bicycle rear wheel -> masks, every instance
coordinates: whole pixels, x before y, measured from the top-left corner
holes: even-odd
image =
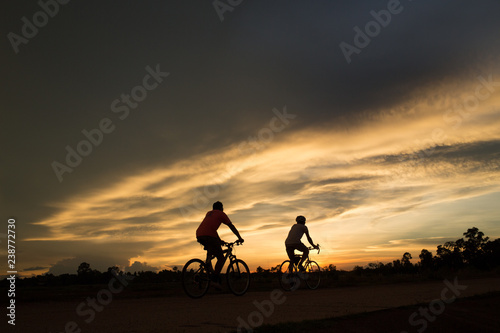
[[[285,291],[297,290],[300,284],[300,281],[296,273],[296,269],[290,261],[291,260],[285,260],[280,266],[278,273],[278,277],[280,285]]]
[[[249,269],[246,263],[239,259],[235,259],[237,260],[231,261],[227,269],[226,276],[228,286],[232,293],[238,296],[245,294],[249,287],[250,281],[250,274]]]
[[[306,270],[305,275],[305,282],[309,289],[317,289],[320,283],[320,268],[318,264],[314,261],[310,261],[305,268]]]
[[[181,276],[183,289],[188,296],[194,298],[199,298],[205,295],[208,290],[210,282],[209,274],[207,272],[205,268],[205,264],[202,260],[198,259],[192,259],[187,262],[183,268]]]

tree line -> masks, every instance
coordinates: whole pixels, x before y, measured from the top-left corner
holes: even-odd
[[[412,256],[408,251],[403,254],[402,258],[386,264],[380,263],[371,263],[364,267],[356,266],[353,271],[355,272],[374,271],[385,274],[404,273],[418,273],[433,272],[445,269],[450,269],[456,271],[468,267],[488,271],[500,266],[500,238],[491,241],[478,228],[474,227],[464,232],[463,237],[454,241],[449,241],[437,246],[435,255],[426,249],[422,249],[419,255],[420,261],[414,264],[411,262]]]
[[[474,226],[463,233],[463,237],[455,241],[450,241],[438,246],[435,255],[426,249],[422,249],[419,255],[420,261],[414,264],[410,261],[414,258],[409,252],[405,252],[401,258],[389,263],[370,263],[364,267],[356,265],[351,272],[342,272],[350,274],[371,274],[376,273],[380,275],[413,274],[431,273],[444,269],[450,269],[456,271],[468,267],[473,267],[480,270],[492,270],[500,266],[500,238],[492,241]],[[134,283],[155,283],[176,282],[180,281],[180,270],[176,267],[170,270],[165,269],[159,272],[143,271],[131,273],[122,271],[116,266],[109,267],[105,273],[91,268],[89,263],[82,262],[77,269],[75,274],[63,274],[56,276],[50,273],[17,280],[20,286],[54,286],[104,284],[108,283],[114,274],[134,276]],[[259,266],[256,271],[252,274],[256,281],[273,279],[279,269],[279,265],[266,269]],[[338,272],[335,265],[331,264],[322,268],[328,277],[338,278]],[[4,279],[0,285],[6,285],[8,280]]]

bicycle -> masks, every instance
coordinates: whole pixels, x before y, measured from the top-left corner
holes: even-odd
[[[188,296],[194,298],[199,298],[205,295],[209,288],[211,280],[211,272],[208,271],[206,267],[206,262],[200,259],[191,259],[184,265],[181,276],[183,289]],[[247,264],[242,260],[237,258],[232,252],[235,245],[240,245],[242,244],[238,241],[230,243],[222,242],[222,245],[227,248],[222,252],[225,253],[224,264],[229,257],[229,264],[226,273],[226,279],[229,289],[234,295],[239,296],[245,294],[249,287],[250,281],[250,273]],[[210,260],[214,259],[213,255]]]
[[[285,260],[279,267],[278,275],[280,286],[286,291],[297,290],[300,284],[300,280],[304,281],[309,289],[317,289],[320,283],[320,273],[321,271],[319,265],[314,261],[310,261],[309,255],[303,264],[304,270],[299,272],[298,262],[299,264],[302,255],[295,254],[295,259],[293,263],[289,260]],[[319,244],[317,248],[308,247],[309,251],[315,249],[320,253]]]

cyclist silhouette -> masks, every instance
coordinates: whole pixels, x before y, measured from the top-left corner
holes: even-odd
[[[285,245],[287,254],[291,262],[295,262],[294,250],[297,250],[303,252],[302,256],[299,263],[299,270],[304,270],[304,267],[302,265],[304,261],[308,256],[309,250],[306,245],[301,242],[301,239],[305,233],[308,240],[312,247],[318,248],[318,245],[315,245],[309,234],[308,228],[305,226],[306,218],[303,216],[296,216],[296,224],[294,224],[288,234],[288,236],[285,241]],[[292,265],[289,266],[292,267]]]
[[[217,231],[221,224],[226,224],[237,237],[239,242],[243,243],[244,241],[241,237],[238,231],[229,218],[223,211],[223,205],[219,200],[213,204],[213,210],[208,212],[196,231],[197,241],[204,246],[204,248],[207,252],[206,262],[208,270],[213,273],[211,276],[212,284],[219,289],[221,288],[220,281],[220,273],[224,264],[224,256],[221,244],[222,241],[218,235]],[[211,260],[212,256],[218,258],[214,269],[212,267]]]

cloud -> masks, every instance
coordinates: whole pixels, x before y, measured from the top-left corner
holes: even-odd
[[[79,258],[67,258],[69,259],[64,259],[59,261],[50,267],[48,271],[48,274],[58,275],[70,273],[75,275],[80,264],[84,262],[88,262],[88,257],[87,259]],[[91,264],[91,269],[96,269],[94,265]]]
[[[135,257],[142,255],[146,250],[154,246],[154,243],[146,241],[135,242],[128,239],[124,242],[112,236],[102,241],[82,240],[84,239],[70,241],[58,240],[34,240],[26,241],[23,247],[23,252],[18,254],[19,260],[26,262],[47,263],[48,272],[54,274],[71,273],[75,273],[80,263],[85,262],[89,263],[92,269],[96,269],[102,272],[107,270],[107,268],[115,265],[123,268],[129,266],[129,259]],[[80,231],[76,230],[73,232],[77,233]]]
[[[442,237],[431,237],[427,238],[403,239],[394,240],[390,240],[384,244],[380,244],[369,246],[364,250],[368,252],[373,251],[382,251],[387,250],[391,251],[395,248],[403,250],[410,247],[423,247],[423,248],[431,246],[435,247],[444,243],[451,240],[450,238]],[[430,252],[436,251],[432,248],[428,248]],[[417,255],[416,253],[412,254],[416,257]],[[457,235],[456,239],[461,238]]]
[[[476,123],[491,111],[486,105],[476,111],[476,122],[464,122],[459,136],[452,128],[445,140],[419,141],[415,145],[396,140],[397,136],[425,137],[432,129],[442,125],[442,120],[426,110],[420,110],[417,104],[413,104],[415,123],[402,121],[399,114],[388,114],[367,125],[360,125],[351,132],[345,133],[315,128],[278,133],[272,143],[249,155],[240,154],[237,141],[220,151],[211,151],[164,167],[127,177],[106,189],[79,196],[58,205],[62,208],[59,214],[39,223],[53,230],[54,239],[68,239],[82,237],[101,242],[110,239],[120,239],[126,242],[149,241],[148,245],[133,252],[125,259],[151,262],[152,268],[186,261],[195,250],[194,231],[213,201],[222,199],[230,216],[244,234],[266,239],[274,233],[286,234],[296,215],[306,215],[313,225],[324,225],[325,230],[334,223],[355,223],[361,235],[369,228],[382,228],[395,219],[448,202],[475,197],[498,191],[499,158],[497,154],[500,141],[487,131],[480,135],[475,129],[486,125]],[[399,128],[387,131],[395,122],[399,122]],[[354,245],[364,247],[362,238]],[[223,228],[221,235],[231,237]],[[371,247],[385,251],[389,248]],[[368,214],[367,223],[362,222]]]
[[[125,269],[126,272],[130,272],[133,273],[133,272],[150,271],[156,272],[160,269],[158,267],[150,266],[145,262],[143,263],[136,261],[134,263],[127,267]]]
[[[23,272],[38,271],[43,271],[49,269],[49,267],[41,266],[36,266],[34,267],[28,267],[22,270]]]

